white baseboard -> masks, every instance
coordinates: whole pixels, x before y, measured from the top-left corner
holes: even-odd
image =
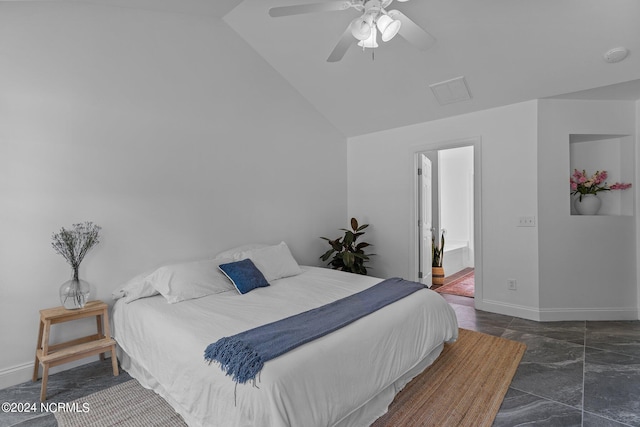
[[[624,320],[639,320],[638,308],[634,307],[620,308],[558,308],[542,309],[535,307],[521,306],[497,301],[487,300],[480,301],[476,300],[475,307],[480,310],[537,321],[601,321]]]
[[[633,306],[628,308],[564,308],[540,309],[540,317],[541,321],[602,321],[625,320],[638,320],[638,309]]]
[[[14,366],[0,370],[0,389],[2,389],[18,384],[31,380],[34,366],[33,360],[32,362]]]
[[[6,388],[32,380],[34,365],[34,361],[6,368],[0,369],[0,389]],[[99,356],[96,355],[62,365],[50,368],[49,375],[64,371],[79,366],[99,360]],[[42,369],[40,366],[39,376],[41,379]]]
[[[476,299],[475,303],[475,307],[479,310],[505,315],[517,317],[530,320],[539,321],[540,314],[538,309],[535,307],[524,306],[496,301],[490,300],[481,300]]]

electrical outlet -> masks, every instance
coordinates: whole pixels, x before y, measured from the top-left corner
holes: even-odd
[[[517,290],[517,281],[514,279],[507,279],[507,286],[509,290]]]
[[[536,217],[534,216],[522,216],[518,218],[518,222],[517,226],[520,227],[535,227],[536,225]]]

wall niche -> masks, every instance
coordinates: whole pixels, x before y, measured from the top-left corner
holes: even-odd
[[[634,183],[634,150],[633,137],[629,135],[597,134],[569,134],[569,141],[570,154],[569,175],[573,174],[574,169],[585,170],[588,177],[598,171],[606,170],[608,174],[607,182],[609,186],[617,182]],[[601,208],[596,215],[622,216],[632,216],[634,209],[634,191],[633,187],[627,190],[605,191],[597,193],[602,202]],[[579,196],[569,196],[570,215],[578,215],[574,207],[574,199]]]

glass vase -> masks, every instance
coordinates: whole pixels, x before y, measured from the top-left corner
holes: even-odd
[[[89,283],[78,278],[78,269],[73,270],[72,278],[61,285],[59,291],[60,299],[63,307],[71,310],[83,308],[89,299],[90,291],[90,287]]]

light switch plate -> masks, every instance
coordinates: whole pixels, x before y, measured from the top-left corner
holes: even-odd
[[[518,221],[517,226],[520,227],[535,227],[536,225],[536,217],[534,216],[522,216],[518,218]]]

